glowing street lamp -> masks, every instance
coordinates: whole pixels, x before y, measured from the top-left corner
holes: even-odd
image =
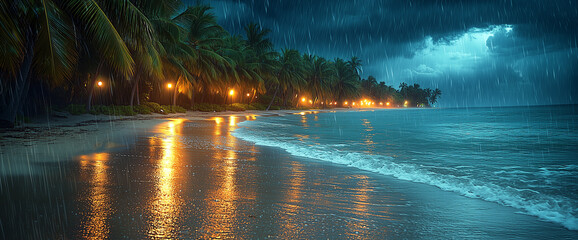
[[[167,86],[168,89],[171,89],[173,87],[172,83],[168,83]]]
[[[98,81],[97,83],[98,87],[102,87],[103,86],[103,82],[102,81]]]
[[[386,106],[390,106],[390,102],[386,102]]]
[[[246,96],[249,97],[250,97],[250,93],[247,93]]]
[[[307,101],[306,100],[306,98],[304,97],[300,100],[303,102]]]
[[[233,89],[229,91],[229,95],[232,96],[233,96],[235,92],[234,91]]]

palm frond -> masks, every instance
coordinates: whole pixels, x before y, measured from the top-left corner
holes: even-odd
[[[59,84],[66,80],[71,78],[72,72],[75,68],[78,57],[74,36],[74,28],[71,19],[51,1],[47,0],[43,0],[41,11],[39,15],[39,32],[34,49],[35,55],[33,65],[37,74],[43,78],[50,79],[52,84]]]
[[[16,20],[20,19],[15,10],[10,4],[5,1],[0,1],[0,26],[1,24],[0,33],[0,50],[0,70],[15,74],[23,58],[25,43],[24,35]]]
[[[131,76],[134,70],[134,61],[131,56],[128,48],[113,24],[98,4],[93,0],[69,0],[67,1],[63,1],[64,6],[74,17],[82,22],[88,36],[92,43],[96,46],[99,51],[101,58],[111,66],[117,72],[125,76]]]

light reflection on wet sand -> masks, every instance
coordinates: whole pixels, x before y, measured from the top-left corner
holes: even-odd
[[[498,232],[494,236],[507,236],[501,232],[502,223],[492,223],[492,219],[507,219],[511,222],[533,223],[533,217],[505,212],[509,210],[480,200],[457,197],[435,188],[371,175],[363,171],[309,159],[297,158],[279,149],[258,146],[238,139],[231,135],[241,121],[253,118],[228,116],[202,121],[189,122],[177,119],[161,124],[130,149],[84,155],[61,169],[67,170],[60,178],[60,165],[47,165],[47,177],[31,179],[27,176],[6,180],[1,183],[0,216],[3,231],[0,238],[11,239],[205,239],[218,238],[263,239],[267,238],[280,239],[414,239],[443,238],[444,234],[452,233],[455,238],[468,237],[476,227],[466,222],[459,226],[455,216],[462,213],[454,207],[462,205],[469,211],[470,221],[475,222],[478,216],[491,213],[483,223]],[[532,225],[531,229],[520,223],[515,233],[525,233],[527,237],[541,231],[561,232],[559,227],[543,222]],[[449,198],[456,202],[449,205],[444,202]],[[480,238],[488,237],[485,233],[474,235]],[[446,229],[449,221],[453,229]],[[443,210],[432,210],[432,205]]]
[[[290,163],[290,170],[288,184],[284,201],[282,201],[282,205],[284,212],[281,216],[280,237],[284,239],[290,239],[288,238],[298,239],[302,233],[302,222],[297,221],[299,218],[294,217],[301,214],[300,211],[303,211],[301,203],[301,199],[303,196],[303,186],[305,174],[303,170],[303,164],[294,161]]]
[[[180,208],[184,201],[179,193],[178,184],[181,167],[180,160],[179,151],[182,151],[182,146],[179,146],[178,137],[184,119],[175,119],[158,126],[157,131],[162,133],[161,137],[150,137],[151,146],[160,146],[162,152],[159,159],[156,162],[154,177],[154,194],[149,202],[149,206],[145,208],[149,211],[148,219],[147,236],[154,238],[160,238],[165,239],[178,237],[179,226],[181,225]]]
[[[202,238],[206,239],[209,238],[225,238],[233,233],[233,229],[235,224],[237,209],[238,189],[236,177],[237,167],[236,138],[232,137],[228,130],[224,136],[221,136],[222,127],[220,123],[214,125],[215,133],[213,140],[218,145],[223,146],[225,151],[215,151],[210,163],[211,168],[214,169],[213,180],[217,182],[211,184],[216,187],[209,190],[208,198],[205,200],[210,212],[207,217],[207,225],[203,227],[204,229]],[[228,129],[236,127],[236,117],[232,116],[228,118]]]
[[[87,206],[86,211],[81,211],[79,215],[83,216],[80,225],[81,226],[80,233],[81,237],[87,239],[105,239],[109,237],[110,227],[110,222],[109,218],[114,211],[111,206],[110,182],[107,163],[109,159],[109,153],[97,153],[93,154],[79,156],[80,164],[80,177],[89,183],[89,187],[86,192],[79,195],[79,202],[84,202]]]

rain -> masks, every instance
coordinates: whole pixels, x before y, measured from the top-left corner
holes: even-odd
[[[378,0],[356,1],[261,1],[209,1],[219,19],[219,23],[232,33],[242,34],[242,26],[257,21],[265,28],[273,30],[272,40],[278,47],[295,49],[329,58],[358,56],[363,62],[363,77],[373,76],[379,81],[395,87],[404,82],[417,83],[425,87],[443,89],[446,96],[437,103],[442,107],[463,107],[568,104],[577,102],[578,56],[578,14],[576,1],[505,0],[501,1],[396,1]],[[420,72],[420,66],[425,66],[437,75]]]
[[[133,0],[125,1],[11,0],[0,2],[0,140],[0,239],[501,239],[576,239],[578,230],[578,0],[230,0]]]

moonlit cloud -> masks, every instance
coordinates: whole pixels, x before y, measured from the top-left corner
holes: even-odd
[[[390,0],[293,0],[215,0],[209,1],[222,26],[233,34],[243,34],[242,27],[252,21],[272,30],[271,38],[278,48],[293,48],[306,53],[315,54],[331,59],[338,57],[346,59],[356,56],[363,60],[363,78],[372,75],[389,85],[396,87],[402,82],[417,83],[424,87],[439,88],[444,92],[439,106],[489,106],[578,103],[577,71],[578,65],[578,1],[507,0],[486,0],[482,1],[448,0],[437,1],[425,0],[398,1]]]

